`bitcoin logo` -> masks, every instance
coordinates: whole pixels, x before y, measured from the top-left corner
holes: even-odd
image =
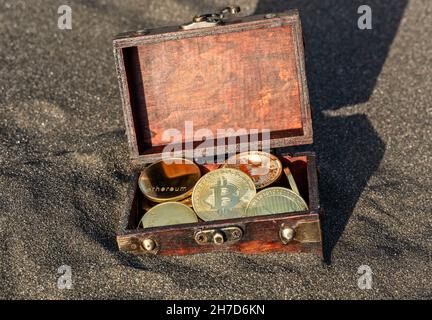
[[[192,202],[194,210],[201,219],[205,221],[215,220],[236,218],[245,216],[246,210],[246,206],[256,193],[255,185],[250,177],[246,174],[239,170],[233,169],[225,168],[209,172],[198,181],[192,193]]]
[[[221,212],[221,214],[225,215],[233,208],[239,203],[240,199],[239,190],[236,185],[229,183],[225,177],[221,177],[217,182],[216,185],[211,187],[209,193],[205,199],[205,202],[210,205],[211,209]]]

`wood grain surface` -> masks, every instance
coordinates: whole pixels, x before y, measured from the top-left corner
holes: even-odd
[[[140,71],[144,89],[144,98],[138,108],[146,111],[152,146],[163,145],[172,141],[162,139],[165,131],[172,128],[182,133],[183,140],[192,141],[197,140],[193,132],[184,132],[185,122],[193,121],[194,130],[210,130],[215,136],[219,129],[267,129],[273,131],[297,131],[302,129],[298,77],[296,66],[296,57],[291,45],[286,45],[293,43],[291,25],[270,30],[264,29],[247,31],[238,33],[209,36],[148,44],[137,48],[138,64],[134,67]],[[141,88],[136,88],[136,92],[142,93]],[[140,113],[141,122],[145,117]],[[286,101],[290,101],[289,108]]]
[[[150,31],[147,35],[122,36],[114,41],[115,54],[131,155],[134,163],[155,161],[160,158],[163,147],[172,142],[181,143],[191,140],[193,148],[198,148],[202,141],[219,135],[227,137],[226,131],[230,130],[238,136],[248,137],[251,129],[270,131],[270,147],[278,147],[312,143],[312,129],[308,93],[305,75],[300,19],[297,12],[290,12],[271,19],[265,19],[261,16],[248,18],[212,28],[184,31],[173,28],[164,28]],[[193,130],[185,130],[185,123],[193,123]],[[239,150],[239,137],[235,143]]]

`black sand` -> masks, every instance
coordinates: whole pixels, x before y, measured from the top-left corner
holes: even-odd
[[[431,298],[431,223],[431,173],[432,3],[427,0],[368,1],[373,11],[373,30],[361,31],[357,28],[357,8],[362,2],[339,0],[288,1],[289,6],[272,1],[238,1],[246,13],[280,11],[293,7],[300,9],[303,22],[310,94],[314,120],[315,143],[311,148],[318,152],[321,175],[320,191],[322,204],[328,215],[323,228],[327,237],[326,252],[332,254],[332,266],[323,266],[316,257],[309,255],[268,254],[264,255],[211,254],[182,257],[136,257],[118,252],[114,238],[118,213],[123,209],[130,166],[111,41],[115,33],[138,28],[187,22],[195,13],[223,7],[226,1],[68,1],[73,10],[73,29],[65,32],[57,28],[57,9],[61,1],[31,1],[1,0],[0,12],[0,298],[38,298],[61,299],[92,298],[260,298],[268,299],[332,298]],[[72,267],[73,290],[57,289],[57,270],[63,263]],[[369,265],[374,272],[372,290],[359,290],[357,269],[362,265]]]

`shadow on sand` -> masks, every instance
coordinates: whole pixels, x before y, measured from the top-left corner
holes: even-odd
[[[271,1],[261,0],[256,9],[256,14],[281,12],[291,9],[299,9],[305,42],[305,52],[307,75],[313,119],[314,133],[314,146],[297,149],[302,150],[312,149],[317,152],[319,164],[321,171],[320,186],[321,204],[326,213],[323,225],[325,261],[330,264],[332,250],[341,236],[357,202],[369,179],[378,168],[384,154],[385,146],[365,114],[339,116],[336,111],[347,106],[368,102],[387,56],[407,4],[407,0],[383,1],[372,0],[366,2],[372,8],[372,30],[360,30],[356,24],[360,15],[356,12],[363,1],[328,0],[330,1],[314,0]]]

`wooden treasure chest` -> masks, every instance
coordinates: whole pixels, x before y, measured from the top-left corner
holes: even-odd
[[[297,11],[244,17],[234,16],[240,9],[230,6],[218,13],[197,16],[190,22],[180,26],[141,30],[118,35],[113,42],[131,160],[134,169],[124,212],[120,217],[117,241],[120,250],[138,254],[180,255],[218,251],[235,251],[245,253],[286,252],[313,252],[322,257],[322,240],[320,222],[321,209],[319,204],[316,157],[314,152],[286,153],[287,147],[313,143],[311,114],[306,80],[301,22]],[[251,145],[259,152],[266,150],[282,165],[277,179],[263,189],[270,188],[296,191],[307,206],[285,212],[269,211],[264,214],[230,214],[229,208],[222,210],[218,219],[205,219],[198,212],[199,195],[195,185],[189,207],[198,214],[197,221],[164,225],[145,225],[141,223],[157,203],[141,189],[140,181],[142,172],[154,164],[159,163],[155,168],[161,168],[160,162],[168,152],[175,152],[176,158],[185,158],[198,167],[200,179],[218,172],[222,184],[231,178],[220,169],[226,159],[244,152]],[[153,179],[177,179],[176,167],[163,166],[163,174],[153,170]],[[208,186],[212,191],[212,201],[220,201],[221,191],[214,186]],[[142,183],[152,183],[152,191],[171,190],[169,186],[155,186],[148,178]],[[271,206],[278,198],[263,198],[255,203]],[[161,215],[176,215],[167,205]],[[236,200],[228,194],[231,204]],[[290,185],[295,180],[295,189]],[[245,212],[249,212],[250,202]]]

